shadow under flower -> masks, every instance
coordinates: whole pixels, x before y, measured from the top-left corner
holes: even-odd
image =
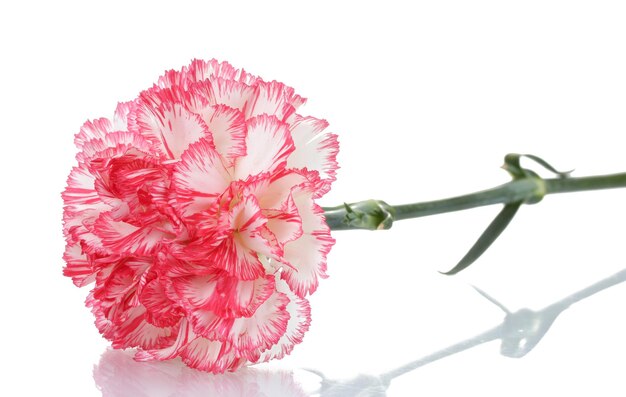
[[[612,286],[626,281],[626,269],[593,284],[537,311],[524,308],[513,313],[482,290],[475,288],[480,294],[503,310],[505,317],[501,324],[479,334],[387,372],[379,375],[359,375],[349,380],[335,380],[327,378],[320,370],[306,369],[321,379],[320,388],[310,395],[294,378],[293,372],[262,369],[251,367],[241,369],[234,373],[214,375],[187,368],[179,359],[165,362],[137,362],[132,359],[132,352],[107,349],[94,370],[94,378],[104,397],[178,396],[239,396],[253,397],[270,396],[274,397],[289,396],[293,397],[314,395],[322,397],[378,397],[385,396],[392,380],[428,364],[490,341],[501,340],[501,355],[514,358],[521,358],[527,354],[540,342],[559,315],[573,304]]]

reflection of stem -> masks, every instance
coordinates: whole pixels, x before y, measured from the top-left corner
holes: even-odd
[[[446,348],[436,352],[381,375],[382,380],[386,385],[393,379],[399,376],[414,370],[422,366],[446,357],[463,351],[478,345],[494,340],[499,339],[502,333],[502,326],[498,326],[490,330],[482,333],[473,338],[462,341]]]
[[[624,269],[611,276],[599,281],[584,289],[576,292],[548,307],[558,305],[564,308],[561,310],[563,310],[572,304],[584,299],[601,291],[610,287],[626,281],[626,269]]]
[[[481,344],[498,339],[502,341],[501,354],[505,356],[517,358],[522,357],[531,351],[543,337],[556,319],[562,312],[573,304],[589,297],[605,289],[626,281],[626,268],[611,276],[599,281],[552,304],[537,312],[524,308],[512,313],[501,304],[478,288],[478,292],[505,312],[506,316],[502,324],[493,328],[474,337],[460,342],[381,375],[381,379],[384,384],[388,385],[392,379],[414,370],[422,366]]]

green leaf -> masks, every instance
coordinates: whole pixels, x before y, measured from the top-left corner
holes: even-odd
[[[551,165],[540,157],[530,154],[521,154],[514,153],[505,155],[505,163],[503,168],[509,172],[514,179],[526,177],[536,177],[537,174],[527,169],[522,168],[520,162],[521,158],[525,157],[535,162],[556,175],[561,178],[567,178],[573,170],[567,171],[558,171]]]
[[[481,235],[477,241],[467,253],[459,262],[455,267],[447,272],[442,272],[442,274],[451,275],[455,274],[468,267],[484,253],[506,228],[517,212],[523,202],[516,202],[518,203],[507,204],[494,219]]]
[[[573,170],[565,171],[559,171],[557,170],[552,166],[544,160],[536,156],[529,154],[524,154],[526,155],[521,155],[528,158],[543,166],[545,168],[561,178],[565,178],[570,176],[568,175],[573,172]]]

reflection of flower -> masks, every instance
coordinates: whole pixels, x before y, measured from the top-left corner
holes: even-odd
[[[292,372],[280,371],[272,371],[255,368],[244,368],[235,373],[219,374],[207,374],[186,368],[178,359],[167,362],[134,362],[126,351],[114,350],[107,350],[103,355],[99,363],[94,369],[94,379],[97,386],[102,392],[103,397],[149,396],[178,397],[212,396],[229,397],[304,397],[308,395],[294,379]]]
[[[64,199],[64,230],[67,242],[64,273],[80,287],[96,281],[87,301],[95,315],[97,328],[117,348],[138,347],[137,360],[163,360],[180,356],[188,366],[212,372],[230,371],[246,363],[281,358],[300,342],[311,321],[306,296],[316,290],[319,277],[325,277],[326,256],[333,243],[321,209],[314,201],[328,191],[336,175],[337,136],[323,132],[327,122],[295,113],[304,100],[283,84],[264,81],[226,63],[195,61],[180,71],[170,71],[132,102],[118,104],[113,120],[99,119],[86,123],[75,137],[78,164],[70,173]]]

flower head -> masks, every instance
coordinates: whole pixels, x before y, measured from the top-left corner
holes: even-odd
[[[310,309],[306,297],[317,289],[319,279],[326,277],[326,255],[334,243],[320,207],[314,202],[328,191],[335,178],[338,144],[335,134],[325,133],[326,121],[297,114],[297,109],[306,101],[278,81],[266,82],[224,62],[195,60],[181,71],[167,71],[153,87],[140,93],[134,101],[119,104],[112,119],[103,118],[86,122],[75,138],[78,165],[71,170],[64,193],[65,275],[72,278],[77,287],[95,283],[86,302],[95,315],[97,329],[117,348],[138,347],[137,360],[164,360],[180,356],[188,366],[211,372],[231,371],[245,364],[281,358],[300,342],[310,323]]]

